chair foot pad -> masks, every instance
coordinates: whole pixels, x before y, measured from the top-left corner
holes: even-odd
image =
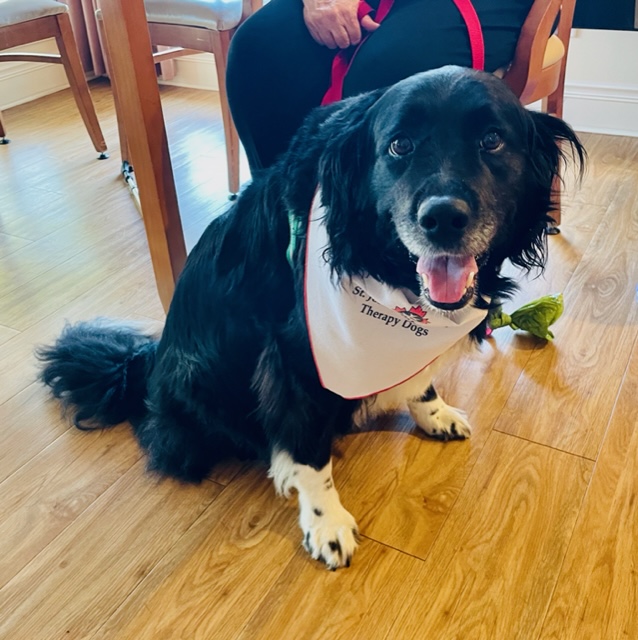
[[[548,224],[547,227],[546,231],[547,235],[558,235],[562,232],[561,231],[559,227],[553,224]]]
[[[0,139],[0,145],[6,145],[10,143],[11,142],[10,139],[6,138],[7,137],[3,137],[1,138]]]
[[[98,157],[98,160],[104,160],[109,158],[109,153],[105,151],[102,152],[101,151]]]

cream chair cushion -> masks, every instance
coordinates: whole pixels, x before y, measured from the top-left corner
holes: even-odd
[[[549,38],[543,58],[542,68],[546,69],[558,62],[565,56],[565,48],[563,43],[557,35],[553,35]],[[493,72],[498,78],[503,78],[508,69],[509,68],[500,68]]]
[[[12,25],[43,17],[67,12],[68,8],[65,4],[54,0],[0,0],[0,27]]]
[[[552,35],[548,41],[543,60],[543,69],[547,68],[560,61],[565,56],[565,48],[563,43],[558,36]]]
[[[146,13],[149,22],[199,27],[219,31],[224,31],[234,28],[239,24],[242,13],[242,0],[145,0]]]

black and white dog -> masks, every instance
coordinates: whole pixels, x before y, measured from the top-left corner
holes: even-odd
[[[486,309],[513,290],[515,283],[499,274],[505,259],[526,269],[543,268],[545,253],[545,231],[552,205],[552,186],[562,156],[559,143],[568,143],[581,165],[585,154],[574,132],[561,119],[525,110],[501,81],[490,75],[453,66],[415,76],[390,87],[314,110],[279,163],[249,184],[231,209],[211,223],[190,255],[177,285],[161,340],[123,326],[97,321],[67,327],[54,346],[41,348],[42,380],[74,413],[78,428],[103,428],[129,419],[153,471],[196,483],[204,479],[216,463],[232,455],[266,458],[277,490],[287,496],[292,488],[298,492],[304,548],[331,569],[348,565],[358,542],[355,518],[342,506],[331,475],[332,439],[366,417],[407,406],[419,428],[439,439],[465,438],[471,430],[463,414],[444,403],[431,385],[434,366],[426,366],[435,356],[425,354],[400,373],[392,386],[384,376],[391,363],[368,353],[386,342],[376,336],[356,348],[368,358],[361,376],[375,370],[381,377],[358,387],[360,372],[352,368],[347,337],[331,349],[332,325],[340,326],[341,318],[326,323],[325,303],[308,293],[309,264],[325,263],[331,291],[347,290],[364,316],[389,332],[427,336],[430,323],[458,326],[461,314],[474,314],[461,334],[484,337]],[[400,292],[411,309],[391,303],[387,313],[382,309],[385,291]],[[339,393],[323,379],[333,377],[349,385],[348,393]],[[330,362],[322,373],[315,343],[321,342]],[[311,251],[309,213],[312,209],[318,231]],[[345,372],[337,370],[343,356]]]

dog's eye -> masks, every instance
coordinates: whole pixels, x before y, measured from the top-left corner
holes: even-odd
[[[408,138],[404,137],[399,137],[392,141],[389,147],[389,151],[390,155],[397,157],[404,156],[412,152],[414,148],[412,141]]]
[[[496,151],[500,149],[503,145],[503,140],[499,134],[495,131],[490,131],[484,135],[480,143],[481,148],[487,151]]]

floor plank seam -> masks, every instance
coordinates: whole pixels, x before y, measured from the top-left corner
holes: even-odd
[[[591,488],[598,464],[598,454],[596,459],[593,463],[588,482],[586,487],[583,493],[569,538],[565,547],[565,552],[561,560],[559,569],[556,573],[556,578],[554,582],[550,596],[548,597],[544,613],[542,617],[543,621],[539,629],[539,635],[533,640],[541,640],[546,621],[561,577],[563,568],[569,553],[583,510],[584,505]],[[605,435],[601,441],[601,447],[612,419],[613,413],[613,409],[606,429]],[[614,407],[615,408],[617,402],[617,398]],[[581,458],[588,460],[588,458]]]
[[[141,453],[131,464],[131,466],[107,488],[91,502],[90,502],[80,511],[43,547],[23,566],[9,579],[0,587],[0,596],[11,583],[21,575],[30,565],[38,560],[42,556],[46,554],[50,546],[54,544],[71,526],[75,524],[80,517],[90,509],[95,507],[95,504],[99,502],[107,494],[112,490],[115,485],[119,483],[124,476],[140,461]],[[58,438],[42,450],[43,451],[54,444],[58,439]]]
[[[222,486],[222,489],[182,533],[165,553],[158,557],[152,568],[133,586],[127,594],[123,596],[121,601],[114,609],[110,616],[106,617],[103,623],[97,626],[91,638],[99,637],[101,631],[108,623],[117,614],[130,598],[138,589],[143,588],[144,582],[151,579],[151,575],[157,568],[168,554],[172,552],[175,547],[182,539],[195,525],[204,515],[209,508],[211,507],[227,488]],[[142,456],[134,463],[137,464]]]
[[[8,397],[0,403],[0,407],[1,407],[13,400],[17,396],[33,385],[40,383],[37,378],[35,378],[26,382],[24,387],[22,387],[10,396]],[[18,334],[6,342],[0,345],[0,353],[4,346],[9,344],[13,339],[18,337],[21,334]]]
[[[616,408],[618,404],[624,383],[628,376],[632,358],[631,355],[635,350],[638,350],[638,333],[637,331],[635,338],[629,351],[629,357],[621,378],[617,393],[613,403],[607,423],[603,434],[600,440],[600,444],[596,453],[596,463],[597,463],[600,453],[607,438],[612,422]]]
[[[23,332],[23,330],[17,329],[7,324],[0,323],[0,329],[6,329],[8,330],[17,332],[15,336],[13,336],[1,344],[3,345],[8,344],[8,343]]]
[[[59,307],[52,309],[18,332],[24,333],[30,330],[41,322],[43,322],[60,313],[60,310],[73,304],[83,297],[94,292],[100,288],[110,279],[120,277],[123,272],[136,266],[138,267],[147,261],[145,257],[140,256],[130,263],[124,265],[106,274],[95,282],[88,289],[81,291],[75,296],[64,301]],[[14,336],[9,340],[0,346],[0,353],[4,346],[8,344],[18,336]],[[69,261],[65,261],[62,263],[58,263],[58,266],[64,264]],[[79,254],[68,260],[74,260]]]
[[[47,449],[53,445],[62,437],[71,431],[74,428],[70,425],[66,430],[62,432],[55,438],[45,446],[41,449],[33,454],[30,458],[26,459],[20,466],[15,469],[7,476],[0,481],[0,487],[17,473],[25,466],[30,463],[38,456],[42,454]]]
[[[425,558],[421,558],[421,557],[400,548],[392,545],[388,543],[377,539],[367,534],[359,533],[359,537],[370,541],[374,543],[393,550],[404,555],[415,559],[421,562],[425,562]]]
[[[591,462],[595,462],[597,458],[592,458],[588,456],[561,449],[557,447],[522,436],[522,435],[510,433],[494,427],[493,431],[497,432],[503,435],[507,436],[532,444],[542,447],[573,457]]]
[[[131,222],[123,227],[119,227],[117,231],[112,232],[103,237],[98,239],[95,243],[88,245],[82,245],[81,250],[60,261],[53,264],[28,280],[22,283],[22,286],[26,286],[59,267],[66,265],[91,251],[94,251],[96,246],[100,245],[112,238],[118,237],[136,223]],[[9,298],[16,292],[14,291],[0,295],[0,305],[4,299]],[[114,274],[129,265],[124,265],[113,272]],[[105,280],[101,280],[95,284],[94,288],[100,285]],[[34,325],[30,325],[18,331],[24,331]],[[65,305],[71,303],[75,298],[64,303]],[[110,277],[112,273],[106,275],[104,279]],[[82,292],[78,297],[87,292]],[[51,314],[47,314],[44,318]]]

